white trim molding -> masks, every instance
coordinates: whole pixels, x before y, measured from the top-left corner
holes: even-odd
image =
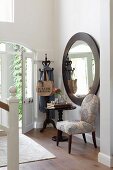
[[[99,162],[109,167],[113,167],[113,156],[111,156],[104,154],[100,152],[99,151],[98,158],[98,162]]]

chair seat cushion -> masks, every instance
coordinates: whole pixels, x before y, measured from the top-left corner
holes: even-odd
[[[56,125],[57,129],[62,131],[70,135],[76,134],[87,133],[91,132],[95,130],[93,126],[90,124],[84,121],[76,121],[78,122],[74,121],[72,122],[66,121],[61,121],[56,123],[58,124]]]

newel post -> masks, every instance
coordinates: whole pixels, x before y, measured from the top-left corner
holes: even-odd
[[[8,149],[7,157],[8,161],[8,170],[19,170],[19,133],[18,120],[19,122],[18,117],[18,100],[16,96],[16,88],[13,86],[12,85],[9,89],[10,95],[9,99],[7,99],[9,104],[8,123],[9,126],[8,135],[7,145]]]

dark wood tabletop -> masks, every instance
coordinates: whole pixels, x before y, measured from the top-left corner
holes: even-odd
[[[58,103],[60,104],[54,104],[54,107],[53,108],[49,107],[46,107],[47,110],[72,110],[76,109],[76,106],[71,104],[71,103],[64,104]]]

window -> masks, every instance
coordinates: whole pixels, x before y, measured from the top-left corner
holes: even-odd
[[[2,65],[2,58],[0,56],[0,99],[1,97],[2,90],[1,87],[2,82],[1,81],[1,77]]]
[[[26,62],[25,75],[25,98],[31,98],[32,96],[32,59],[30,58],[26,58]]]
[[[6,45],[4,43],[0,43],[0,52],[5,52],[6,50]]]
[[[14,0],[0,0],[0,22],[14,22]]]
[[[88,77],[87,62],[87,58],[85,57],[81,57],[83,58],[76,58],[72,59],[72,68],[75,68],[76,69],[75,74],[76,74],[75,77],[77,80],[77,87],[80,87],[78,88],[77,89],[76,95],[83,95],[88,93]]]

